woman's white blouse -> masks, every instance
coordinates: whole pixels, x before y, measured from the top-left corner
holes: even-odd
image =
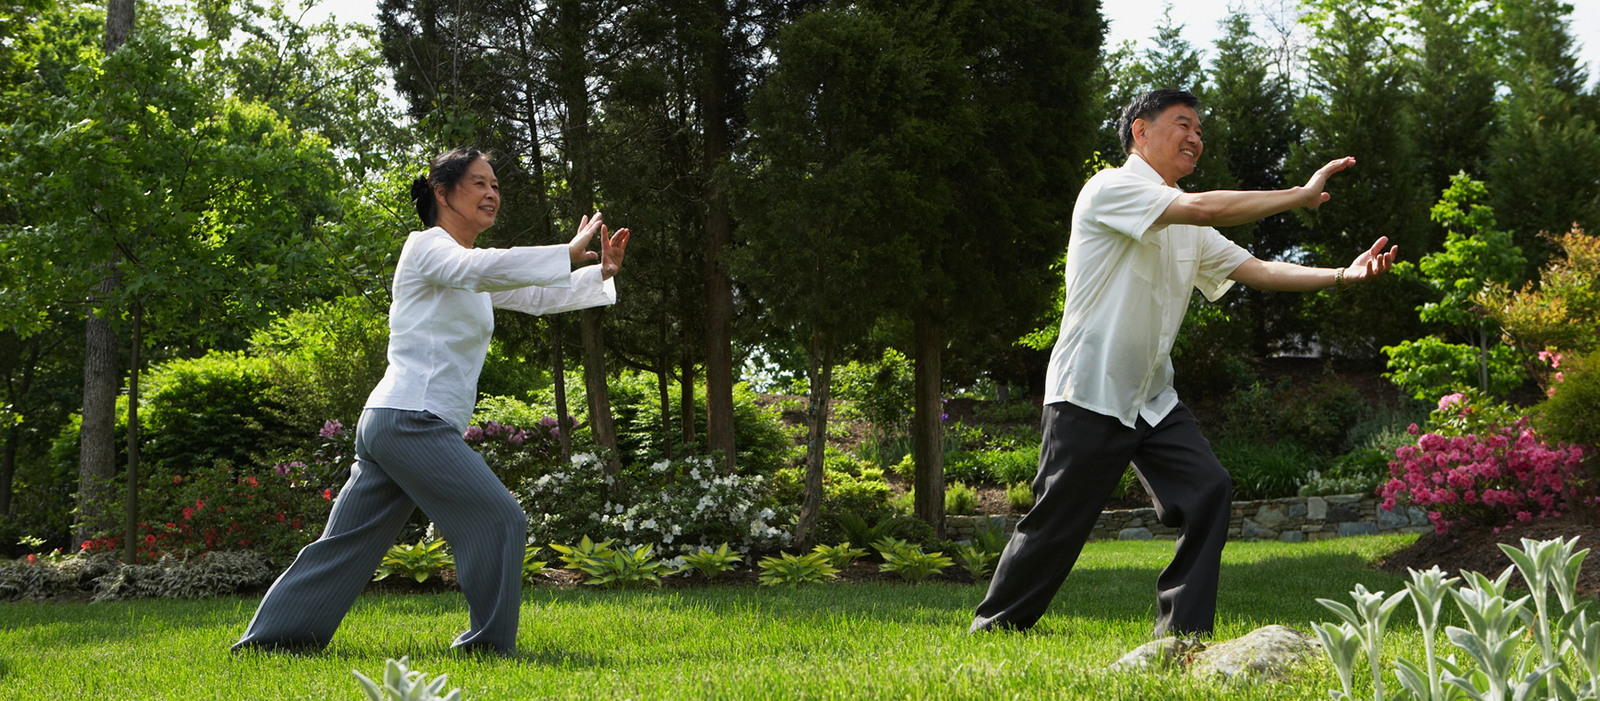
[[[1083,186],[1075,205],[1065,266],[1065,301],[1060,333],[1048,366],[1046,403],[1064,401],[1117,419],[1131,428],[1142,415],[1151,426],[1158,424],[1177,404],[1170,352],[1195,289],[1214,302],[1234,284],[1228,277],[1251,254],[1210,227],[1177,225],[1154,229],[1154,223],[1181,191],[1165,185],[1160,175],[1137,155],[1130,155],[1124,167],[1099,171]]]
[[[493,308],[504,308],[532,314],[549,314],[612,304],[617,300],[614,282],[602,279],[598,264],[572,271],[567,245],[496,249],[471,249],[463,247],[440,227],[411,233],[398,260],[393,284],[387,372],[367,400],[366,407],[429,411],[465,433],[476,403],[476,387],[494,328]]]

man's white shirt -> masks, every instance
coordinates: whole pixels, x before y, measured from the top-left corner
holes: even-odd
[[[1124,166],[1095,173],[1080,191],[1073,213],[1065,271],[1065,303],[1060,332],[1048,368],[1046,403],[1064,401],[1117,419],[1131,429],[1141,415],[1152,427],[1160,422],[1179,402],[1172,384],[1171,348],[1186,312],[1192,288],[1215,302],[1234,284],[1227,277],[1252,255],[1210,227],[1181,225],[1153,228],[1155,221],[1181,192],[1165,184],[1161,176],[1138,155],[1130,155]]]
[[[573,271],[567,245],[473,249],[463,247],[440,227],[411,233],[400,255],[393,283],[386,374],[367,399],[366,407],[429,411],[465,432],[476,404],[478,380],[494,328],[493,308],[503,308],[533,314],[555,313],[616,303],[616,292],[613,280],[603,280],[598,264]]]

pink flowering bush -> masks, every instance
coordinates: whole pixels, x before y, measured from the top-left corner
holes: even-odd
[[[1576,446],[1550,447],[1529,428],[1526,418],[1520,418],[1508,425],[1484,426],[1478,433],[1452,436],[1431,432],[1421,435],[1417,445],[1400,447],[1390,467],[1392,478],[1378,490],[1386,510],[1403,504],[1426,509],[1437,533],[1445,533],[1453,525],[1469,521],[1499,526],[1508,524],[1514,519],[1522,522],[1559,515],[1574,497],[1574,481],[1581,476],[1582,449]],[[1447,411],[1458,402],[1441,403],[1441,411]]]
[[[543,417],[528,429],[492,421],[469,427],[463,436],[466,443],[481,454],[488,465],[509,489],[514,489],[526,479],[543,474],[561,465],[560,429],[555,418]]]

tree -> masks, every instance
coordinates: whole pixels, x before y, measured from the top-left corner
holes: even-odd
[[[1412,98],[1420,172],[1426,193],[1441,192],[1450,187],[1452,176],[1462,171],[1481,179],[1495,115],[1495,65],[1483,46],[1494,46],[1491,18],[1483,5],[1465,0],[1416,0],[1405,8],[1409,33],[1415,38],[1412,45],[1405,47]]]

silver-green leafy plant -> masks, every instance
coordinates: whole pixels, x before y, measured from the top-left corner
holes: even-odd
[[[835,546],[819,545],[814,548],[814,552],[825,557],[834,568],[841,570],[845,569],[857,559],[867,554],[866,550],[853,547],[849,540]]]
[[[444,569],[454,567],[454,561],[447,549],[446,543],[443,539],[409,544],[397,544],[391,547],[383,559],[375,574],[374,581],[385,579],[392,575],[399,575],[411,578],[420,583],[437,574]]]
[[[1389,619],[1395,609],[1408,595],[1409,591],[1401,591],[1386,599],[1382,591],[1370,592],[1360,583],[1351,594],[1357,605],[1354,610],[1341,603],[1325,599],[1317,599],[1319,603],[1331,610],[1355,629],[1369,662],[1373,684],[1375,701],[1385,701],[1381,660],[1381,645],[1383,633]]]
[[[1355,626],[1349,623],[1318,622],[1313,624],[1313,629],[1335,668],[1341,683],[1342,691],[1330,691],[1333,701],[1354,701],[1353,682],[1353,671],[1361,651],[1361,638]]]
[[[1536,685],[1551,668],[1544,666],[1530,670],[1525,660],[1517,655],[1516,642],[1527,630],[1523,628],[1514,629],[1531,597],[1508,601],[1504,594],[1514,567],[1508,567],[1495,580],[1476,572],[1465,573],[1467,588],[1450,591],[1464,617],[1467,628],[1447,627],[1446,633],[1452,643],[1465,651],[1478,666],[1468,674],[1444,673],[1444,681],[1461,689],[1468,697],[1482,701],[1522,700],[1532,693],[1528,684]]]
[[[1439,617],[1444,598],[1459,579],[1447,576],[1439,567],[1435,566],[1422,572],[1409,568],[1410,581],[1405,584],[1417,613],[1418,623],[1423,635],[1426,669],[1420,668],[1408,660],[1402,659],[1396,660],[1396,674],[1403,687],[1415,698],[1421,701],[1446,701],[1446,692],[1439,674],[1439,664],[1435,644]],[[1451,666],[1451,671],[1459,676],[1460,671]]]
[[[583,582],[587,585],[605,587],[637,587],[647,585],[662,586],[661,577],[674,571],[667,563],[654,557],[654,546],[648,544],[632,549],[625,547],[616,550],[608,557],[592,557],[578,568],[590,577]]]
[[[439,695],[446,683],[448,675],[441,675],[430,682],[424,672],[408,669],[409,657],[403,657],[398,660],[387,659],[382,684],[377,683],[356,670],[352,670],[367,697],[371,701],[463,701],[459,689],[453,689],[443,696]]]
[[[1567,648],[1573,652],[1577,663],[1585,676],[1585,681],[1578,687],[1577,694],[1579,698],[1591,699],[1600,697],[1600,622],[1590,623],[1587,618],[1587,611],[1579,609],[1563,619],[1567,623],[1564,632]]]
[[[880,566],[880,571],[895,573],[907,581],[920,582],[932,574],[954,564],[953,560],[939,551],[931,553],[924,552],[920,545],[909,544],[905,541],[885,536],[871,544],[885,560]]]
[[[570,546],[553,543],[548,545],[558,553],[558,557],[564,564],[564,569],[581,570],[582,566],[592,559],[609,558],[614,552],[609,546],[615,541],[609,540],[596,543],[585,534],[576,546]]]
[[[734,564],[738,562],[742,556],[739,552],[729,550],[728,542],[724,542],[715,550],[703,547],[699,548],[696,552],[683,555],[684,565],[680,571],[697,570],[708,580],[715,579],[723,573],[731,570]]]
[[[784,584],[794,588],[801,584],[824,581],[836,577],[838,572],[821,554],[813,552],[798,556],[786,553],[765,558],[758,562],[761,572],[758,580],[762,585],[773,586]]]

